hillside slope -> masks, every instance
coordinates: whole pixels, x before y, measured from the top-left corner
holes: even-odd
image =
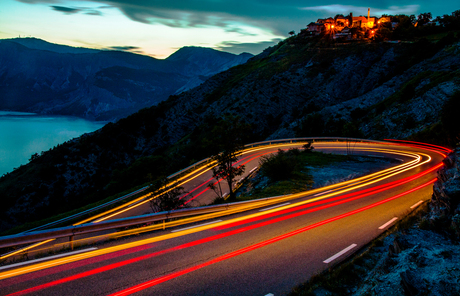
[[[196,47],[179,51],[166,60],[160,60],[145,56],[120,51],[105,51],[83,48],[77,48],[50,43],[35,38],[0,39],[0,110],[7,110],[33,112],[43,114],[52,114],[71,115],[98,120],[114,120],[125,117],[142,108],[149,107],[167,99],[170,95],[181,92],[198,85],[211,76],[246,61],[253,55],[247,54],[236,55],[217,51],[212,49]],[[181,56],[183,59],[177,59],[173,56]]]
[[[141,111],[93,133],[65,143],[0,179],[0,194],[2,201],[0,231],[31,220],[47,217],[44,213],[57,213],[90,203],[110,195],[172,173],[216,152],[213,130],[225,113],[236,115],[251,125],[253,130],[247,135],[249,142],[274,138],[310,136],[352,136],[379,139],[389,137],[404,137],[442,124],[442,109],[444,104],[457,98],[459,89],[460,45],[457,38],[449,35],[433,44],[424,40],[414,43],[356,43],[338,44],[322,40],[293,36],[253,58],[246,63],[215,75],[199,86],[181,94],[173,96],[158,105]]]

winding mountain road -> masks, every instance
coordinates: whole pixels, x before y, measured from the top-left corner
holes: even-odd
[[[280,197],[277,204],[202,221],[110,242],[87,251],[67,256],[0,270],[0,295],[131,295],[225,295],[283,295],[312,276],[343,260],[365,245],[426,200],[430,199],[437,170],[442,166],[447,150],[432,146],[422,146],[411,143],[361,143],[319,142],[314,144],[315,150],[336,153],[346,153],[352,146],[353,154],[387,158],[397,160],[391,168],[348,181],[301,193]],[[193,195],[187,197],[193,205],[209,203],[214,197],[214,193],[207,189],[206,184],[210,182],[211,171],[198,170],[183,178],[183,187]],[[241,157],[239,162],[246,165],[246,174],[258,165],[258,157],[278,150],[299,147],[303,143],[287,143],[248,149]],[[149,211],[148,203],[140,200],[130,205],[94,218],[92,222],[138,215]]]

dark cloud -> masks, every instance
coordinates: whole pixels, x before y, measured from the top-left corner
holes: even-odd
[[[114,51],[112,50],[118,51],[122,51],[129,52],[137,54],[153,56],[151,57],[155,56],[151,54],[148,54],[142,50],[142,48],[135,46],[111,46],[109,47],[103,48],[103,50],[107,50]]]
[[[144,23],[158,23],[172,27],[181,27],[185,28],[210,26],[223,27],[226,31],[242,33],[246,35],[251,34],[241,29],[235,28],[235,24],[243,24],[247,26],[262,28],[277,34],[281,32],[285,33],[285,23],[293,20],[293,15],[306,15],[305,11],[301,11],[298,5],[301,1],[271,1],[274,3],[268,3],[258,0],[247,1],[237,0],[232,1],[226,0],[219,1],[209,0],[199,0],[195,1],[179,0],[173,1],[154,0],[150,1],[144,0],[135,0],[131,1],[123,0],[100,0],[108,5],[119,8],[122,13],[132,20]]]
[[[85,12],[85,14],[90,15],[98,16],[102,16],[103,15],[102,12],[101,12],[97,10],[89,10]]]
[[[273,46],[280,42],[283,39],[273,39],[270,41],[259,42],[253,43],[243,43],[231,41],[222,42],[216,49],[219,50],[237,54],[239,54],[243,52],[247,52],[251,53],[255,55],[260,53],[265,49],[269,47]]]
[[[52,9],[57,11],[62,12],[66,14],[73,14],[77,13],[81,11],[81,9],[76,8],[72,8],[60,6],[51,6]]]
[[[99,16],[103,15],[102,12],[99,11],[91,8],[83,7],[74,8],[61,6],[51,6],[52,9],[56,11],[61,12],[65,14],[74,14],[82,12],[83,13],[89,15]]]
[[[240,28],[245,26],[254,27],[268,31],[280,36],[286,36],[289,31],[293,30],[298,31],[312,21],[340,13],[347,14],[352,11],[354,15],[366,15],[369,5],[373,14],[377,16],[383,13],[396,14],[402,13],[407,14],[417,14],[422,12],[431,11],[435,16],[449,13],[455,10],[459,0],[445,0],[441,2],[429,0],[385,0],[368,2],[370,0],[353,0],[340,4],[335,0],[323,0],[319,1],[307,0],[167,0],[87,0],[86,1],[101,4],[101,8],[117,8],[127,17],[134,21],[149,24],[159,23],[167,26],[184,28],[209,26],[220,27],[229,32],[237,32],[245,35],[252,34]],[[70,3],[69,0],[16,0],[26,3]],[[94,9],[82,13],[100,15],[98,9],[96,13]],[[60,7],[60,12],[69,13],[73,12],[63,10],[64,6],[53,6]]]
[[[370,3],[364,0],[353,0],[344,5],[338,5],[336,0],[322,0],[321,2],[309,0],[196,0],[111,0],[87,0],[106,4],[117,8],[131,20],[147,24],[158,23],[172,27],[180,27],[187,28],[194,27],[213,26],[222,27],[227,31],[231,32],[235,31],[235,24],[242,24],[267,30],[277,35],[285,36],[289,31],[302,29],[310,22],[322,17],[333,16],[338,13],[345,13],[366,14]],[[373,12],[417,13],[420,5],[413,5],[413,0],[384,0],[372,2]],[[419,0],[420,3],[430,3],[430,0]],[[237,33],[249,33],[242,30]],[[361,12],[355,10],[362,10],[363,6],[365,11]]]
[[[140,52],[138,51],[142,48],[134,46],[133,46],[111,46],[104,49],[109,50],[126,51],[135,52]]]
[[[224,31],[228,32],[232,32],[240,34],[246,36],[257,36],[257,34],[248,32],[247,30],[240,28],[236,27],[230,28],[232,27],[228,27],[224,29],[226,30]]]
[[[16,1],[29,4],[37,4],[44,3],[48,4],[53,3],[60,3],[63,1],[57,0],[16,0]]]

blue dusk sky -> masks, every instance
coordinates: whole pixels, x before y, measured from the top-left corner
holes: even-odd
[[[196,46],[209,47],[234,53],[249,52],[255,54],[287,37],[290,30],[297,32],[315,19],[341,14],[366,15],[369,7],[373,16],[380,16],[384,14],[418,14],[430,11],[434,17],[450,13],[460,8],[458,0],[433,1],[429,0],[391,0],[371,1],[353,0],[347,1],[275,0],[105,0],[0,0],[0,39],[20,37],[34,37],[43,39],[49,42],[74,46],[102,49],[119,49],[152,56],[158,58],[165,58],[183,46]]]

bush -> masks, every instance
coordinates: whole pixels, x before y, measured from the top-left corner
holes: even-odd
[[[263,156],[260,162],[261,172],[264,176],[268,177],[272,182],[291,179],[297,170],[299,170],[299,163],[296,156],[302,153],[297,149],[292,149],[285,151],[279,149],[277,153],[269,156]]]

